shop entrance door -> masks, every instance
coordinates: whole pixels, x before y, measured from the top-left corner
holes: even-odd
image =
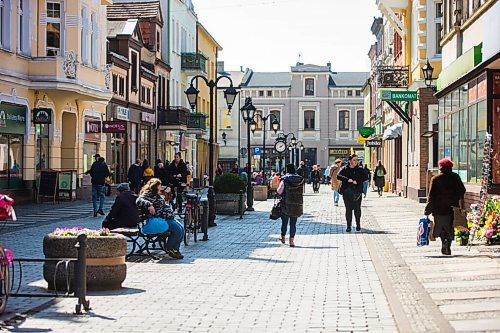
[[[126,152],[127,152],[126,134],[121,134],[117,133],[111,135],[111,162],[109,166],[112,175],[112,179],[115,184],[121,183],[127,181],[127,171],[128,169]]]

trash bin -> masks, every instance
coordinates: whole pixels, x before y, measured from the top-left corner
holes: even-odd
[[[268,197],[267,190],[267,186],[261,185],[257,185],[259,186],[254,186],[254,190],[253,188],[254,194],[254,200],[257,201],[267,201],[267,195]]]

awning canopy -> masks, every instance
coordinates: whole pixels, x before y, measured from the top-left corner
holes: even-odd
[[[402,123],[398,123],[387,128],[384,132],[383,136],[383,140],[389,140],[394,139],[401,136],[402,134]]]

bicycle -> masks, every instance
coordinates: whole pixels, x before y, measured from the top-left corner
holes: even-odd
[[[10,285],[9,275],[10,269],[10,263],[6,253],[2,245],[0,243],[0,315],[5,311],[7,304],[9,295]]]
[[[194,237],[194,242],[197,242],[197,238],[200,227],[200,196],[199,194],[201,190],[195,190],[195,193],[190,193],[184,192],[182,196],[186,199],[186,203],[184,209],[184,215],[183,217],[185,233],[184,234],[184,244],[188,247],[192,233]]]

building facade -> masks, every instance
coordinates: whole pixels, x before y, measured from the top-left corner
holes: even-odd
[[[358,141],[358,129],[364,126],[364,103],[361,91],[369,73],[363,73],[333,72],[330,64],[322,66],[299,63],[291,67],[291,72],[255,72],[247,70],[242,80],[240,96],[243,102],[246,97],[252,97],[254,105],[257,109],[256,113],[265,117],[272,113],[280,121],[280,132],[285,134],[292,132],[305,148],[298,153],[298,160],[304,160],[308,167],[317,164],[324,168],[337,158],[346,159],[351,152],[356,152],[362,160],[364,156],[364,148]],[[289,156],[281,156],[273,149],[275,140],[278,136],[271,130],[271,120],[266,123],[267,130],[266,141],[266,168],[277,170],[282,168]],[[263,147],[263,125],[260,117],[256,117],[257,129],[250,139],[252,147]],[[252,167],[259,171],[262,164],[258,155],[253,154],[253,150],[247,153],[252,154]],[[245,124],[241,122],[242,147],[246,147],[247,138]]]

